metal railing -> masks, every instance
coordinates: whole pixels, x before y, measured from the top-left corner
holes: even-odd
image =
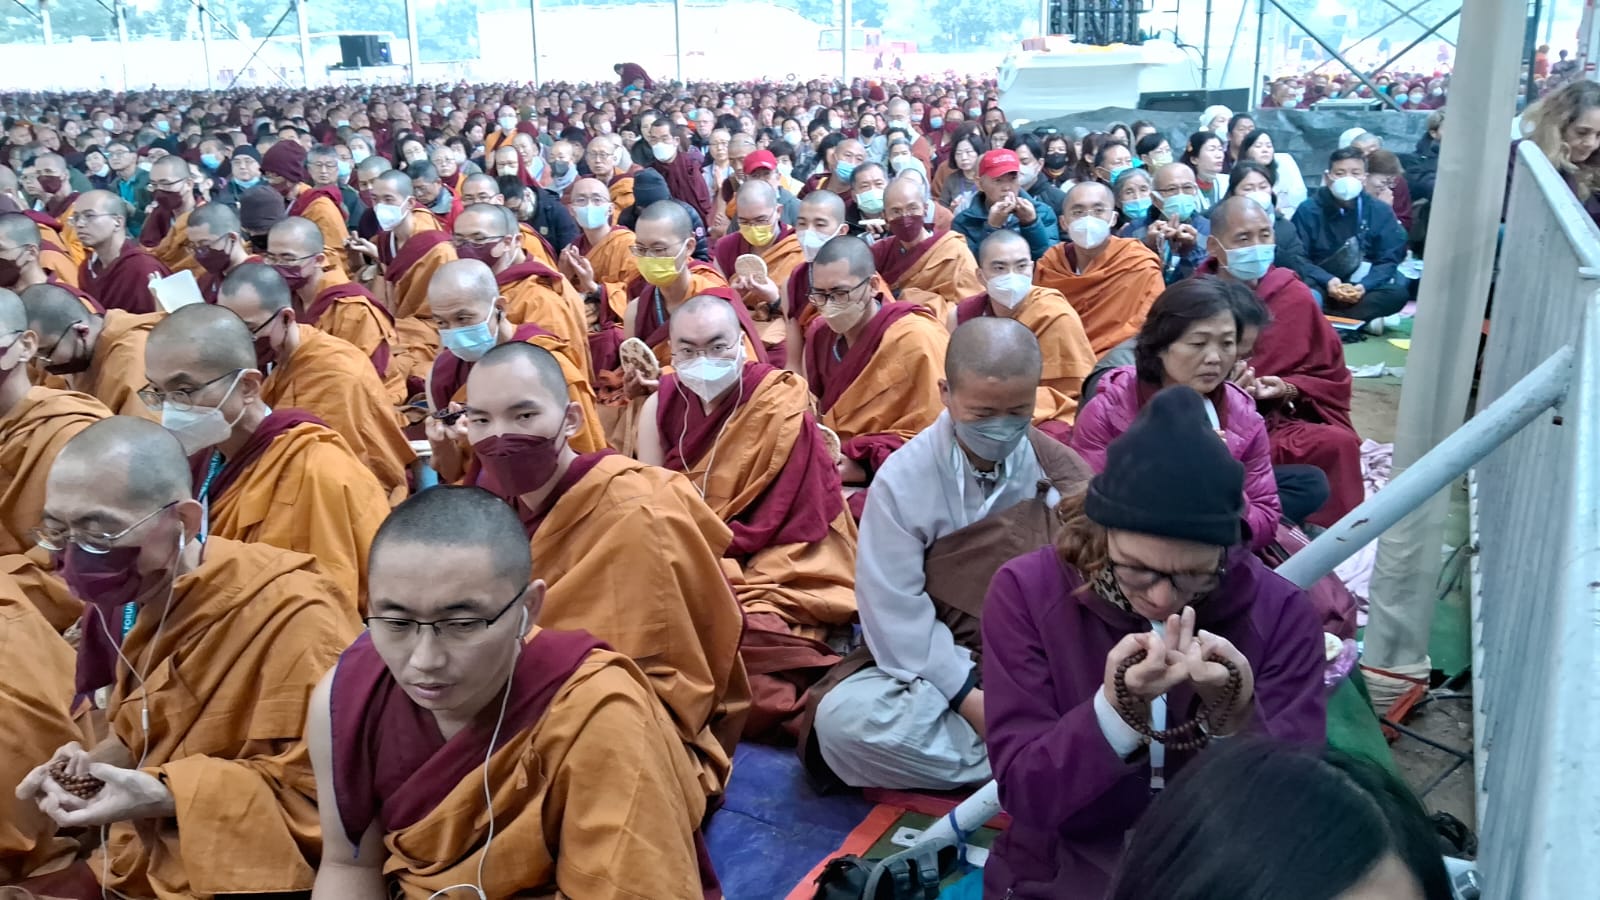
[[[1554,415],[1514,435],[1477,467],[1474,487],[1474,538],[1478,545],[1473,594],[1473,651],[1480,869],[1486,899],[1596,897],[1600,880],[1600,768],[1592,763],[1600,742],[1600,233],[1564,181],[1530,141],[1518,147],[1502,247],[1492,325],[1480,383],[1479,406],[1515,394],[1517,382],[1561,357],[1568,361],[1567,392]]]

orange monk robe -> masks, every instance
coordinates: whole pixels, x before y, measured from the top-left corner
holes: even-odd
[[[1052,289],[1034,286],[1014,312],[1012,318],[1029,328],[1039,342],[1043,363],[1033,419],[1033,425],[1064,441],[1069,436],[1079,403],[1084,379],[1091,373],[1097,360],[1078,314],[1059,292]],[[974,318],[995,315],[993,306],[986,293],[963,301],[955,310],[956,325]]]
[[[635,206],[634,175],[627,174],[625,175],[615,175],[612,181],[608,186],[609,193],[617,213]],[[634,167],[636,171],[638,167]]]
[[[67,867],[77,852],[77,841],[56,835],[57,828],[32,800],[17,800],[14,789],[33,768],[49,759],[60,746],[85,739],[71,719],[69,709],[74,693],[75,652],[43,617],[10,574],[11,562],[21,557],[0,557],[0,721],[6,724],[0,731],[0,883],[8,884]]]
[[[551,267],[532,260],[526,260],[496,274],[496,281],[506,302],[505,312],[508,319],[515,324],[534,324],[559,339],[564,345],[561,350],[587,383],[591,370],[588,336],[589,331],[583,298],[560,273]]]
[[[494,856],[483,869],[482,889],[488,897],[535,897],[608,898],[650,897],[654,900],[704,900],[693,835],[706,812],[707,799],[671,722],[637,665],[620,653],[595,648],[560,685],[540,717],[505,740],[489,759],[451,785],[432,789],[444,797],[416,822],[384,834],[384,873],[395,898],[424,900],[453,885],[478,883],[479,863],[486,848],[488,817],[483,814],[485,774],[493,790],[491,805],[495,811]],[[536,627],[530,635],[528,653],[537,652],[541,636],[553,634]],[[539,777],[527,779],[530,763],[536,763]]]
[[[1087,272],[1077,273],[1074,247],[1068,243],[1059,244],[1047,251],[1035,264],[1034,283],[1060,292],[1078,313],[1096,357],[1102,356],[1138,332],[1152,304],[1165,287],[1160,261],[1140,240],[1110,236],[1104,250]]]
[[[28,533],[41,523],[48,470],[65,443],[91,424],[112,414],[97,399],[83,393],[37,386],[31,387],[17,406],[0,419],[0,556],[25,553],[37,568],[23,581],[29,597],[57,630],[64,631],[81,617],[82,604],[67,594],[59,580],[49,574],[48,554],[37,548]]]
[[[370,292],[351,282],[340,268],[324,270],[316,299],[302,311],[300,321],[352,344],[372,361],[376,371],[381,360],[382,366],[381,376],[392,402],[397,406],[406,400],[405,379],[399,373],[393,358],[398,344],[395,320],[386,309],[382,309]]]
[[[534,323],[525,323],[516,327],[511,340],[529,343],[547,350],[554,356],[560,367],[567,385],[569,401],[579,406],[581,419],[580,428],[568,439],[576,452],[585,453],[606,449],[608,445],[604,427],[598,414],[595,395],[586,369],[577,369],[565,341]],[[465,403],[467,399],[466,381],[474,364],[463,360],[446,348],[436,360],[428,379],[426,396],[432,410],[444,409],[452,402]],[[461,450],[464,462],[472,460],[471,446],[463,446]]]
[[[786,225],[779,229],[779,237],[763,248],[753,248],[736,228],[716,243],[713,258],[719,268],[730,281],[737,276],[735,270],[737,258],[745,254],[756,254],[766,263],[769,279],[778,289],[780,311],[783,291],[788,284],[791,274],[806,261],[797,237]],[[757,325],[760,338],[770,352],[786,342],[787,323],[782,315],[759,303],[751,304],[747,299],[746,304]]]
[[[601,292],[607,309],[603,317],[598,303],[593,307],[585,306],[590,334],[599,335],[611,323],[617,331],[625,315],[628,298],[627,288],[638,276],[637,262],[631,251],[635,238],[633,231],[614,224],[608,233],[598,243],[591,245],[586,234],[580,231],[576,245],[593,267],[593,277]],[[596,338],[595,343],[614,346],[620,339],[614,342]]]
[[[555,251],[548,241],[527,223],[519,223],[519,245],[527,258],[541,263],[550,268],[556,268],[557,264]]]
[[[309,891],[321,845],[314,776],[302,738],[312,690],[359,631],[353,609],[345,605],[316,558],[267,546],[233,542],[213,530],[199,567],[175,580],[171,608],[184,611],[160,625],[159,616],[140,614],[121,647],[127,659],[160,661],[143,687],[123,665],[107,706],[111,731],[126,747],[146,754],[143,769],[164,781],[176,800],[176,817],[110,825],[108,843],[88,863],[98,879],[109,853],[107,888],[131,897],[185,898],[237,893]],[[140,724],[143,709],[148,708],[148,734]]]
[[[187,224],[192,211],[187,211],[179,214],[173,221],[167,232],[155,246],[147,249],[154,256],[174,274],[180,271],[191,271],[198,278],[205,273],[188,249]]]
[[[65,207],[58,212],[47,209],[46,214],[54,217],[56,221],[55,229],[61,238],[56,243],[76,264],[81,265],[90,258],[90,251],[82,241],[71,221],[75,213],[76,203],[82,194],[73,194]]]
[[[440,348],[439,332],[430,319],[431,312],[427,300],[427,290],[432,277],[440,266],[458,258],[447,233],[443,232],[437,218],[425,210],[414,210],[411,214],[413,233],[405,245],[394,247],[392,233],[377,236],[384,270],[384,277],[374,288],[380,298],[394,314],[398,345],[392,363],[398,369],[397,377],[410,380],[413,388],[419,391]]]
[[[39,264],[46,274],[74,289],[78,288],[79,280],[78,266],[74,264],[69,254],[60,248],[60,245],[47,238],[42,240],[39,249]]]
[[[114,414],[139,417],[159,422],[160,414],[150,409],[136,394],[145,386],[144,369],[145,347],[150,330],[165,317],[163,313],[135,314],[113,309],[106,311],[89,368],[81,374],[68,377],[72,387],[99,400]]]
[[[298,202],[301,195],[315,190],[311,186],[302,184],[294,189],[295,197],[291,198],[288,215],[303,217],[316,224],[323,237],[325,257],[341,270],[345,268],[346,244],[350,236],[345,214],[340,204],[324,193],[304,205]]]
[[[417,457],[402,433],[388,392],[366,356],[352,344],[305,324],[296,324],[300,343],[291,356],[273,367],[262,388],[262,400],[271,408],[295,408],[314,414],[342,437],[361,463],[369,469],[395,505],[408,494],[408,469]]]
[[[261,424],[245,449],[221,469],[208,488],[210,535],[252,543],[266,544],[311,555],[333,584],[352,616],[365,609],[367,558],[373,536],[390,511],[389,497],[338,434],[301,411],[276,409]],[[212,451],[204,451],[191,459],[197,488],[206,482]]]
[[[542,517],[519,505],[541,575],[549,586],[539,624],[557,630],[586,630],[638,663],[671,717],[679,737],[692,751],[701,787],[707,795],[720,794],[725,787],[749,702],[749,689],[739,651],[743,617],[720,563],[733,535],[682,476],[614,453],[581,455],[563,477]]]
[[[877,268],[896,298],[928,307],[942,323],[959,301],[984,291],[978,276],[978,267],[965,237],[955,231],[943,231],[907,251],[896,239],[888,238],[880,241],[872,247]]]

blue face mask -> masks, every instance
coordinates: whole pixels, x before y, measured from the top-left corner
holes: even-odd
[[[943,117],[939,116],[931,116],[929,119],[929,125],[931,129],[940,129],[944,123]]]
[[[352,163],[341,159],[337,164],[337,170],[340,179],[348,179],[352,171]]]
[[[1138,222],[1147,218],[1153,204],[1152,198],[1145,197],[1123,202],[1123,212],[1130,221]]]
[[[608,223],[610,210],[606,205],[590,205],[588,206],[579,206],[574,208],[578,222],[584,229],[591,230],[600,228]]]
[[[1005,460],[1026,435],[1032,420],[1027,416],[1003,416],[968,422],[953,421],[956,437],[965,448],[984,460],[998,462]]]
[[[1228,272],[1234,277],[1243,281],[1252,282],[1259,280],[1267,273],[1275,257],[1275,244],[1269,243],[1237,248],[1226,248],[1226,259],[1225,264]]]
[[[850,181],[856,168],[856,164],[848,161],[838,161],[835,166],[834,173],[836,177],[845,182]]]
[[[246,180],[242,179],[234,179],[234,183],[244,190],[255,186],[261,183],[262,179],[258,177],[258,178]]]
[[[496,317],[492,315],[483,322],[455,329],[441,329],[439,333],[442,345],[459,358],[468,362],[476,362],[495,346],[497,337],[491,326]]]
[[[203,153],[201,156],[201,163],[204,168],[214,171],[219,168],[222,161],[220,157],[213,153]]]
[[[1188,221],[1198,210],[1198,202],[1195,197],[1185,194],[1179,194],[1163,200],[1163,214],[1168,217],[1176,216],[1181,221]]]
[[[1109,176],[1108,180],[1110,184],[1115,185],[1118,179],[1123,174],[1133,169],[1132,165],[1115,167],[1109,170]]]

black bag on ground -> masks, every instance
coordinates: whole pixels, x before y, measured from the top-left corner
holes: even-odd
[[[832,859],[815,881],[817,888],[812,900],[937,900],[942,880],[956,870],[961,857],[955,843],[946,841],[927,843],[903,850],[881,860],[866,860],[854,855],[845,855]]]

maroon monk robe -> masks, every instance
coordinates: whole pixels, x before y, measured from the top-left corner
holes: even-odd
[[[121,309],[132,313],[141,314],[157,312],[157,305],[149,289],[150,275],[165,277],[171,273],[163,264],[132,239],[124,240],[119,256],[107,263],[92,256],[80,265],[79,278],[80,288],[107,309]]]
[[[344,210],[342,193],[336,185],[327,185],[320,187],[312,188],[301,192],[288,208],[286,215],[290,217],[303,217],[305,212],[318,197],[325,197],[331,200],[337,209]]]
[[[52,217],[59,221],[66,212],[71,209],[73,204],[80,196],[79,192],[74,192],[64,197],[45,201],[45,212]]]
[[[957,325],[963,324],[973,318],[988,317],[995,317],[986,292],[964,299],[956,307]],[[1072,425],[1056,420],[1048,420],[1033,426],[1064,445],[1070,445]]]
[[[844,336],[834,334],[820,315],[808,328],[804,348],[806,377],[812,393],[818,400],[818,409],[824,415],[865,370],[878,351],[889,328],[903,316],[920,314],[932,316],[919,304],[892,301],[880,294],[881,309],[855,344],[846,348]],[[892,452],[904,444],[904,439],[894,434],[862,434],[845,440],[841,449],[844,456],[858,461],[870,472],[878,469]]]
[[[60,280],[53,272],[48,272],[46,283],[59,287],[73,294],[80,302],[85,303],[97,314],[104,314],[105,310],[104,306],[97,300],[81,290]]]
[[[148,249],[152,249],[158,246],[165,238],[170,231],[178,216],[182,214],[181,210],[174,211],[158,205],[147,214],[142,226],[138,240],[140,244]]]
[[[387,319],[392,326],[394,322],[394,315],[362,285],[355,282],[346,282],[320,291],[311,305],[305,309],[300,322],[315,327],[321,316],[330,311],[339,299],[352,296],[363,296],[369,301],[369,305]],[[388,342],[383,342],[372,354],[370,358],[380,378],[385,377],[391,360],[392,350]]]
[[[596,328],[588,334],[593,382],[599,397],[604,402],[606,396],[621,390],[622,384],[620,376],[614,375],[620,368],[619,348],[627,336],[624,332],[622,319],[614,312],[606,296],[602,296],[598,302]]]
[[[580,229],[578,236],[575,242],[579,253],[586,255],[595,246],[588,241],[587,233]],[[607,233],[609,234],[620,230],[625,232],[627,229],[619,225],[612,225]]]
[[[1292,403],[1276,402],[1262,406],[1275,464],[1312,464],[1326,473],[1330,487],[1330,500],[1307,521],[1326,528],[1363,502],[1365,489],[1361,469],[1360,438],[1351,421],[1352,377],[1345,363],[1341,341],[1319,308],[1307,287],[1289,269],[1273,266],[1255,289],[1272,318],[1257,340],[1250,361],[1258,376],[1277,376],[1294,385],[1301,393]],[[1197,268],[1197,275],[1215,274],[1218,264],[1213,257]]]
[[[207,304],[215,305],[218,301],[221,285],[227,274],[219,275],[206,271],[200,273],[197,279],[199,290],[202,297]],[[261,256],[251,255],[241,265],[248,263],[258,263],[262,262]]]
[[[730,281],[736,276],[735,264],[738,257],[747,254],[760,255],[762,248],[757,248],[750,244],[735,223],[729,233],[717,241],[713,249],[713,258],[717,266]],[[768,247],[773,246],[787,237],[793,231],[788,225],[780,225]]]
[[[55,217],[43,211],[27,209],[20,212],[43,228],[47,228],[58,233],[62,230],[62,223]]]
[[[435,245],[451,242],[451,234],[441,230],[416,232],[396,251],[393,247],[393,234],[385,235],[386,239],[375,242],[377,246],[385,280],[391,283],[396,283]]]
[[[526,259],[521,262],[513,265],[495,275],[497,285],[503,288],[527,278],[532,277],[561,279],[565,276],[541,262],[531,259]]]
[[[557,254],[553,246],[546,237],[526,223],[519,223],[519,233],[523,236],[530,236],[541,245],[547,258],[557,260]],[[586,252],[586,244],[579,252]],[[580,240],[584,240],[580,229]]]
[[[903,249],[898,240],[885,239],[873,244],[871,248],[877,271],[892,288],[896,284],[921,262],[923,258],[947,231],[936,231],[927,238],[909,249]]]
[[[435,358],[431,373],[429,399],[435,409],[443,409],[448,407],[456,393],[465,383],[475,363],[462,359],[446,348]],[[516,326],[511,342],[528,342],[537,337],[551,334],[533,322]]]
[[[784,307],[783,311],[785,316],[792,321],[798,321],[803,328],[809,324],[809,317],[804,315],[811,305],[808,296],[811,286],[810,268],[811,264],[808,260],[800,264],[793,269],[785,289]],[[800,352],[798,347],[795,352]]]
[[[686,152],[679,152],[671,162],[652,161],[651,167],[661,174],[673,198],[690,204],[706,222],[711,222],[713,209],[710,191],[693,156]]]
[[[637,301],[633,336],[638,337],[653,349],[670,339],[669,317],[660,290],[647,282],[642,276],[638,276],[629,285],[629,298]],[[734,310],[744,334],[753,347],[757,362],[769,362],[759,333],[742,300],[731,287],[716,287],[699,293],[726,299]],[[690,270],[700,269],[715,271],[709,264],[691,260]]]

